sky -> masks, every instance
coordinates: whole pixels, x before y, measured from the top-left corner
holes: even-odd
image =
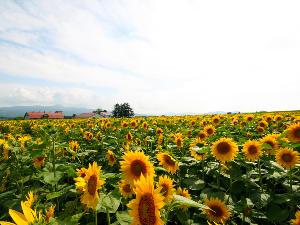
[[[300,109],[300,1],[254,0],[250,1],[238,0],[214,0],[210,1],[192,0],[68,0],[64,1],[56,0],[0,0],[0,107],[22,105],[57,105],[99,108],[112,110],[115,103],[128,102],[136,113],[156,114],[177,113],[202,113],[218,111],[239,111],[244,112]]]

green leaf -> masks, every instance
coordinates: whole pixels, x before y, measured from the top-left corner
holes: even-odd
[[[64,218],[63,220],[58,220],[58,224],[61,225],[77,225],[79,220],[80,220],[81,216],[82,218],[83,213],[78,213],[80,214],[76,214],[72,216]]]
[[[187,185],[190,188],[188,189],[195,190],[200,190],[204,188],[205,186],[205,182],[203,180],[199,179],[197,180],[193,177],[183,180],[183,183]]]
[[[278,205],[274,204],[269,204],[267,208],[266,214],[268,218],[269,219],[274,222],[282,222],[286,220],[289,216],[289,210],[287,209],[282,208]]]
[[[42,150],[34,150],[30,152],[31,157],[34,158],[35,157],[39,157],[44,155],[44,151]]]
[[[106,179],[110,178],[114,178],[118,177],[118,174],[114,173],[105,173],[101,175],[101,178]]]
[[[204,205],[199,203],[192,200],[179,195],[173,195],[174,204],[182,205],[186,206],[199,208],[204,209],[208,209],[210,208]]]
[[[208,146],[202,147],[201,148],[197,146],[193,146],[195,147],[191,148],[199,154],[203,154],[210,151],[212,149]]]
[[[54,185],[58,184],[58,181],[62,178],[64,174],[62,172],[58,171],[56,171],[56,173],[55,177],[53,172],[51,172],[45,171],[47,172],[43,172],[42,175],[44,179],[44,182],[50,184],[54,186]]]
[[[263,142],[262,147],[263,149],[267,150],[271,150],[272,148],[272,146],[270,144],[264,143]]]
[[[50,193],[46,195],[47,200],[49,200],[60,197],[61,196],[66,193],[68,193],[66,192],[72,189],[72,186],[68,186],[59,191]]]
[[[100,193],[100,199],[97,208],[99,212],[104,212],[104,213],[108,212],[110,213],[114,213],[118,210],[120,203],[120,196],[115,192],[110,192],[110,193],[106,195],[105,193]]]
[[[116,214],[117,222],[121,225],[127,225],[131,224],[132,220],[132,219],[128,213],[127,211],[119,211],[121,212],[116,212]]]

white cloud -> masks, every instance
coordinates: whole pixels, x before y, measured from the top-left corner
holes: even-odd
[[[27,105],[54,105],[56,104],[68,106],[82,106],[94,108],[95,107],[100,107],[102,106],[108,108],[110,107],[110,104],[104,96],[98,95],[91,91],[85,89],[79,88],[50,88],[46,86],[40,86],[40,87],[28,85],[22,85],[11,83],[4,84],[0,84],[0,98],[1,106]]]
[[[29,48],[18,48],[7,44],[0,46],[0,72],[13,75],[76,85],[85,84],[84,90],[100,96],[101,88],[115,90],[113,94],[106,96],[107,107],[111,106],[118,101],[129,101],[138,112],[202,112],[218,110],[228,111],[232,110],[251,111],[260,110],[295,109],[299,104],[300,89],[296,86],[300,81],[300,54],[300,15],[298,11],[300,5],[298,1],[283,2],[279,1],[198,1],[194,0],[162,1],[135,1],[91,1],[87,4],[83,1],[61,2],[51,1],[25,3],[21,6],[9,2],[4,6],[6,10],[0,10],[0,38],[19,43]],[[99,93],[94,92],[95,87],[99,87]],[[25,92],[19,95],[27,96]]]

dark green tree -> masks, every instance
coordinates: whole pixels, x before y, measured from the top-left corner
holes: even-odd
[[[94,111],[92,112],[95,113],[99,115],[101,115],[102,112],[107,112],[107,110],[104,110],[100,108],[98,108]]]
[[[124,103],[122,104],[115,104],[113,111],[112,110],[113,117],[118,117],[116,118],[125,117],[130,117],[134,116],[134,112],[133,110],[128,103]]]

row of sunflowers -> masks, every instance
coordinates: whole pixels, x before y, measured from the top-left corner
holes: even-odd
[[[300,114],[296,112],[267,113],[157,117],[78,119],[62,120],[0,121],[0,225],[54,224],[52,225],[133,224],[143,225],[180,224],[198,225],[205,224],[242,224],[249,225],[300,224],[300,168],[299,164],[300,138]]]

